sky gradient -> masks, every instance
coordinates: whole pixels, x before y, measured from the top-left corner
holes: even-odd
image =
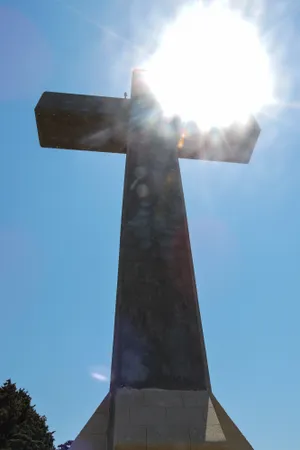
[[[0,383],[9,378],[29,391],[39,413],[47,415],[50,430],[56,430],[56,444],[75,438],[108,391],[115,301],[121,209],[125,156],[117,155],[45,149],[39,147],[34,114],[34,108],[43,90],[118,96],[129,90],[130,72],[143,55],[152,52],[157,44],[157,30],[172,18],[180,2],[164,0],[150,2],[117,0],[0,0],[0,128],[1,132],[0,167],[0,257],[1,343]],[[300,38],[300,5],[274,0],[270,3],[253,2],[250,10],[245,2],[232,2],[257,19],[272,54],[280,99],[284,105],[258,117],[263,131],[248,166],[182,160],[181,165],[198,291],[212,384],[215,395],[256,450],[299,450],[298,426],[300,394],[300,331],[299,327],[300,299],[300,215],[299,196],[300,190],[299,113],[297,102],[300,98],[299,62]]]

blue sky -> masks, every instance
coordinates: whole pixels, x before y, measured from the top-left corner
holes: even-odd
[[[1,343],[0,383],[10,377],[21,387],[28,389],[39,412],[47,416],[50,428],[56,430],[57,443],[75,437],[108,391],[108,383],[92,377],[93,372],[108,376],[111,356],[123,180],[125,158],[119,155],[40,149],[38,141],[34,113],[35,104],[44,90],[118,96],[129,90],[130,71],[140,56],[141,48],[154,49],[156,36],[154,29],[170,19],[179,3],[175,1],[113,0],[0,0],[0,122],[1,138],[0,161],[0,254]],[[299,321],[300,299],[300,214],[299,197],[300,191],[299,112],[296,106],[299,95],[300,5],[272,0],[271,4],[254,2],[263,24],[264,36],[271,41],[282,101],[293,105],[259,118],[263,130],[249,166],[186,161],[181,164],[198,290],[213,388],[216,396],[257,450],[299,450],[298,426],[300,394]]]

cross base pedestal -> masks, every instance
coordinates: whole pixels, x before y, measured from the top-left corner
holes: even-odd
[[[146,389],[131,389],[123,388],[117,390],[114,396],[110,394],[106,397],[74,442],[71,448],[73,450],[222,450],[254,450],[226,413],[212,393],[205,390],[197,391]]]

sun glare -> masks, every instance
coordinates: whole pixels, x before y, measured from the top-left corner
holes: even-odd
[[[147,71],[147,82],[161,105],[165,115],[179,114],[183,120],[195,120],[200,128],[207,129],[216,126],[226,126],[235,121],[242,122],[251,114],[257,114],[265,105],[273,102],[273,82],[268,55],[262,44],[258,31],[254,24],[246,21],[240,13],[231,10],[218,2],[206,6],[198,2],[183,9],[177,17],[174,23],[168,26],[165,30],[159,47],[153,56],[144,64]]]

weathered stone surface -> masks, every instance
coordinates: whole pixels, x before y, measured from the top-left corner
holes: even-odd
[[[155,427],[151,426],[147,429],[147,449],[165,449],[190,450],[190,445],[189,430],[187,426],[181,425],[176,426],[176,427],[165,424],[160,425]]]
[[[116,450],[126,448],[138,448],[142,449],[147,447],[147,431],[145,426],[137,426],[132,425],[128,426],[120,427],[114,430],[114,449]]]
[[[171,407],[167,408],[166,415],[166,423],[170,424],[175,426],[179,424],[185,424],[191,426],[195,425],[195,426],[204,421],[204,416],[206,412],[203,408],[199,407]]]
[[[184,406],[188,407],[197,406],[203,406],[203,404],[207,403],[208,399],[208,393],[206,390],[198,391],[192,390],[194,391],[188,391],[184,392],[183,399]]]
[[[209,380],[192,260],[183,192],[178,161],[176,140],[171,133],[171,125],[164,122],[155,122],[156,111],[151,102],[150,111],[137,101],[131,111],[129,142],[127,150],[120,250],[112,374],[112,390],[124,387],[138,388],[185,389],[209,389]]]
[[[191,446],[191,448],[194,448],[201,445],[205,443],[205,426],[201,425],[202,426],[198,426],[190,427],[189,431]]]
[[[147,437],[147,448],[153,448],[188,449],[192,447],[204,450],[205,446],[214,445],[219,445],[218,450],[226,447],[226,440],[208,391],[201,392],[195,391],[165,391],[157,389],[150,389],[140,390],[123,388],[116,391],[115,396],[114,427],[113,448],[126,446],[130,443],[135,446],[144,444],[144,431]],[[188,402],[192,406],[185,406]],[[126,420],[123,412],[126,411]],[[160,396],[163,401],[158,401]],[[191,401],[194,395],[195,401]],[[128,409],[129,411],[129,423],[128,420]]]
[[[156,406],[145,406],[141,407],[130,407],[130,422],[137,425],[158,425],[165,421],[166,415],[166,409],[162,407]]]
[[[147,406],[153,406],[174,407],[179,407],[183,406],[183,396],[182,391],[173,390],[147,389],[142,390],[144,397],[144,404]],[[188,392],[190,391],[185,391]]]
[[[115,395],[115,402],[116,408],[122,408],[134,406],[144,406],[145,404],[145,397],[144,390],[140,390],[127,388],[123,388],[118,390],[118,395]]]
[[[208,442],[216,442],[220,444],[223,443],[227,442],[226,441],[223,431],[220,425],[219,424],[213,425],[211,425],[207,424],[205,437],[205,441]]]

